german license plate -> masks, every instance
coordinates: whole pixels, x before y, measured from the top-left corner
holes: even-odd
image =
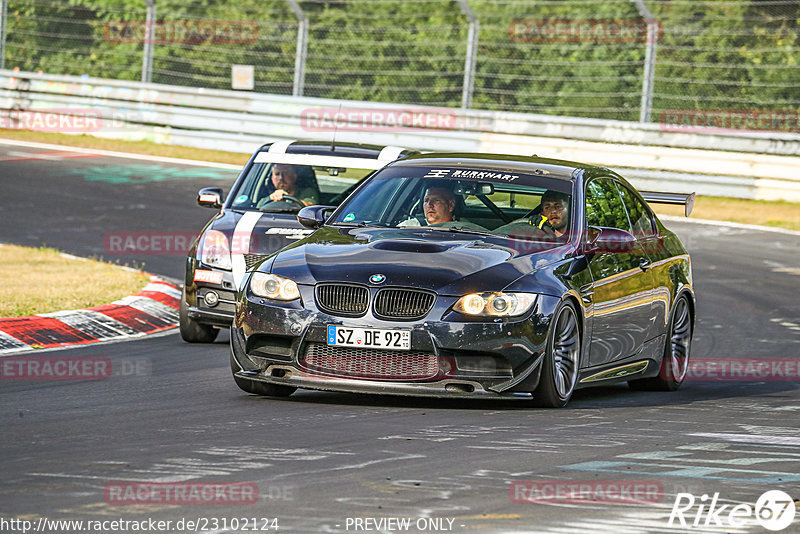
[[[327,330],[327,346],[377,348],[381,349],[406,351],[410,350],[410,342],[411,330],[383,329],[370,329],[338,326],[334,325],[328,325]]]

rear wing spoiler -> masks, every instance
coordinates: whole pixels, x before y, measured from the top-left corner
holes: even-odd
[[[674,204],[683,205],[685,210],[685,217],[689,216],[693,208],[695,200],[695,193],[688,194],[646,191],[640,191],[641,196],[649,203]]]

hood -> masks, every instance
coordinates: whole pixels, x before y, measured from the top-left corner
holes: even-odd
[[[271,263],[271,272],[288,277],[301,284],[312,284],[331,281],[369,284],[370,276],[377,274],[385,275],[385,280],[380,286],[400,286],[422,288],[435,291],[441,295],[458,295],[475,291],[499,291],[522,276],[564,257],[564,246],[527,255],[508,246],[508,240],[419,228],[392,229],[323,227],[315,233],[280,252]]]
[[[295,213],[264,213],[256,211],[236,211],[228,210],[210,224],[209,229],[221,231],[228,237],[232,252],[237,252],[262,255],[269,255],[310,235],[313,231],[302,226],[298,221]]]

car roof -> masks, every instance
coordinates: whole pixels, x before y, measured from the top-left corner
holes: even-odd
[[[394,160],[398,158],[418,154],[420,152],[401,147],[345,142],[310,141],[302,140],[292,140],[288,141],[280,141],[264,144],[259,150],[274,153],[301,154],[371,159],[389,159]]]
[[[571,161],[543,158],[536,156],[526,156],[502,154],[474,153],[427,153],[419,155],[412,155],[389,165],[392,166],[423,166],[477,168],[498,171],[512,171],[530,174],[545,174],[552,177],[568,180],[573,180],[583,171],[598,171],[611,172],[604,168]]]
[[[267,163],[297,165],[309,165],[321,167],[355,168],[376,170],[396,160],[419,152],[400,147],[392,146],[369,145],[354,143],[341,143],[333,144],[325,142],[303,141],[279,141],[263,145],[255,154],[253,159],[254,163]]]

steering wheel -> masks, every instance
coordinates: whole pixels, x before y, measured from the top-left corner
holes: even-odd
[[[289,195],[283,195],[283,196],[280,201],[285,201],[283,200],[289,201],[295,204],[301,208],[303,208],[307,206],[299,199],[293,196]]]
[[[281,199],[277,201],[273,201],[267,197],[265,197],[266,202],[262,201],[257,204],[259,208],[266,206],[274,202],[288,201],[297,206],[301,208],[307,207],[300,199],[290,195],[284,195]]]

